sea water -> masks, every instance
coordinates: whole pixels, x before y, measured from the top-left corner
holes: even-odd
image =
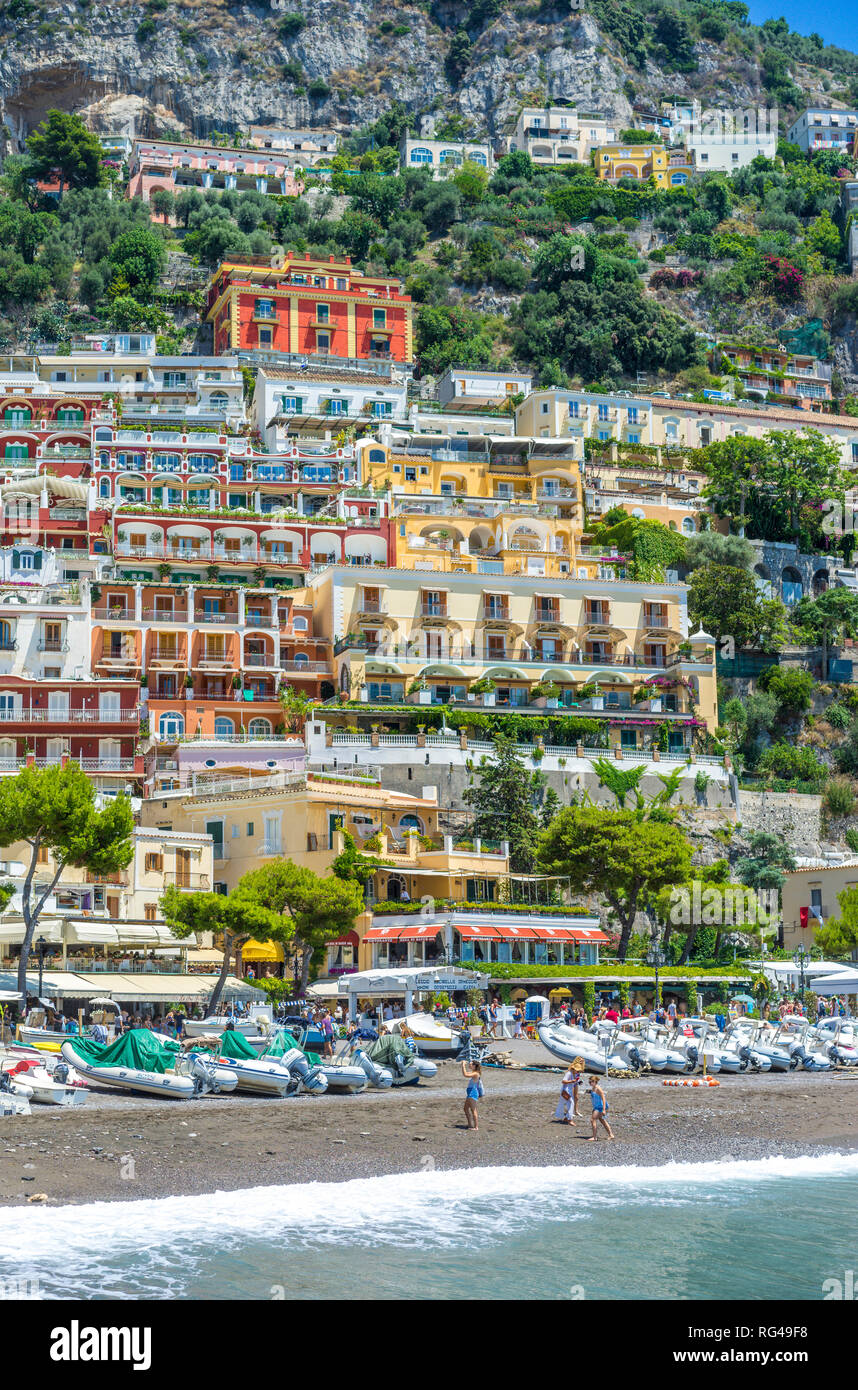
[[[838,1155],[635,1167],[520,1167],[433,1171],[426,1161],[419,1172],[346,1182],[264,1187],[195,1196],[50,1208],[5,1209],[0,1227],[0,1275],[6,1287],[30,1288],[41,1299],[164,1298],[269,1300],[330,1298],[453,1299],[472,1296],[503,1299],[820,1299],[852,1269],[858,1287],[858,1155]]]

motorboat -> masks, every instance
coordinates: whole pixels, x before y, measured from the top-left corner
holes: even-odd
[[[709,1073],[716,1074],[722,1071],[726,1073],[739,1072],[741,1064],[738,1054],[720,1048],[720,1036],[713,1024],[708,1018],[698,1018],[686,1016],[679,1020],[672,1038],[672,1046],[678,1050],[684,1050],[689,1059]]]
[[[836,1017],[822,1019],[810,1033],[815,1035],[821,1047],[833,1063],[838,1065],[853,1066],[858,1065],[858,1036],[851,1020]]]
[[[376,1067],[387,1070],[390,1074],[392,1086],[416,1085],[422,1080],[429,1080],[437,1074],[437,1065],[428,1058],[420,1057],[413,1045],[409,1045],[409,1040],[396,1034],[383,1034],[374,1041],[368,1042],[365,1047],[358,1047],[352,1051],[352,1060],[363,1067],[372,1084],[377,1086],[379,1081],[373,1081],[366,1063],[365,1058]]]
[[[304,1090],[312,1094],[323,1094],[328,1088],[327,1079],[319,1066],[310,1059],[288,1034],[282,1035],[279,1030],[271,1040],[269,1051],[260,1056],[255,1053],[248,1039],[236,1031],[226,1031],[217,1039],[216,1066],[235,1069],[240,1090],[283,1097]]]
[[[120,1014],[120,1006],[111,1000],[90,1000],[90,1011],[96,1004],[101,1011],[111,1006],[116,1012],[112,1022],[101,1012],[97,1013],[91,1024],[85,1026],[82,1035],[78,1029],[78,1025],[74,1024],[75,1032],[70,1034],[65,1031],[47,1026],[47,1011],[45,1007],[30,1008],[25,1021],[18,1025],[18,1038],[24,1044],[42,1051],[59,1055],[62,1043],[70,1037],[82,1036],[91,1039],[93,1025],[104,1017],[104,1024],[109,1042],[115,1038],[115,1018]]]
[[[568,1064],[580,1058],[584,1070],[598,1074],[604,1074],[609,1070],[627,1070],[631,1064],[628,1046],[622,1052],[613,1048],[613,1029],[603,1031],[600,1037],[591,1032],[569,1026],[557,1019],[536,1024],[540,1040],[547,1050]]]
[[[27,1115],[31,1114],[29,1096],[25,1094],[13,1082],[10,1076],[6,1073],[0,1073],[0,1117],[6,1117],[16,1115]]]
[[[783,1072],[791,1069],[793,1065],[790,1051],[776,1041],[779,1029],[766,1021],[743,1019],[738,1021],[754,1052],[768,1057],[773,1071]]]
[[[279,1030],[263,1056],[274,1057],[282,1054],[283,1050],[298,1048],[308,1061],[327,1080],[327,1091],[337,1093],[356,1093],[366,1089],[368,1082],[367,1074],[362,1067],[352,1062],[347,1044],[333,1057],[322,1057],[308,1045],[313,1031],[308,1026],[298,1032],[288,1029]]]
[[[108,1045],[101,1045],[89,1039],[78,1037],[66,1039],[61,1046],[62,1058],[91,1082],[112,1088],[179,1099],[187,1099],[211,1092],[217,1094],[235,1090],[238,1080],[235,1071],[216,1068],[211,1060],[194,1055],[181,1056],[175,1043],[174,1050],[165,1046],[146,1029],[131,1029]]]
[[[800,1067],[807,1071],[826,1071],[831,1069],[832,1061],[811,1026],[809,1021],[798,1014],[783,1017],[775,1038],[776,1044],[790,1053],[791,1067]]]
[[[35,1103],[65,1106],[83,1106],[89,1097],[86,1084],[76,1078],[76,1074],[65,1062],[58,1059],[52,1071],[48,1069],[41,1055],[37,1053],[31,1057],[17,1057],[7,1054],[0,1059],[0,1066],[5,1074],[9,1076],[18,1090],[23,1088],[29,1099]]]
[[[748,1020],[737,1018],[728,1025],[721,1036],[722,1049],[726,1052],[731,1052],[738,1056],[740,1062],[739,1071],[750,1070],[768,1072],[772,1066],[771,1057],[764,1052],[758,1051],[753,1045],[754,1031],[747,1027]]]
[[[421,1056],[455,1057],[461,1050],[463,1044],[460,1031],[452,1028],[442,1020],[437,1019],[431,1014],[421,1012],[398,1019],[388,1021],[383,1024],[384,1031],[414,1040]]]
[[[596,1034],[600,1039],[606,1030],[613,1030],[612,1049],[626,1057],[626,1068],[637,1069],[647,1066],[654,1071],[665,1071],[679,1073],[693,1071],[696,1064],[685,1051],[674,1047],[670,1030],[644,1017],[637,1019],[628,1019],[617,1025],[602,1022],[597,1025]]]
[[[255,1045],[255,1050],[259,1051],[263,1050],[274,1027],[272,1006],[267,1004],[251,1005],[246,1014],[237,1015],[228,1007],[201,1020],[184,1019],[184,1034],[186,1038],[195,1038],[222,1033],[228,1023],[232,1025],[229,1031],[236,1031],[242,1034]]]

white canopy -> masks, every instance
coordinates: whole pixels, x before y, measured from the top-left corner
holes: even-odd
[[[414,1012],[412,996],[416,993],[471,990],[488,990],[489,977],[451,966],[432,967],[388,968],[354,973],[342,978],[339,983],[339,994],[348,996],[349,1018],[355,1018],[358,997],[378,998],[404,995],[406,1017]]]

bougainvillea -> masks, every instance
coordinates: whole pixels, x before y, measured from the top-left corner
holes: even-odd
[[[764,256],[763,280],[779,298],[793,300],[800,296],[804,282],[804,276],[799,269],[785,258],[780,258],[772,256]]]

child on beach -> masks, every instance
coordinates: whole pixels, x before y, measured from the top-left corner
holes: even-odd
[[[464,1110],[468,1128],[478,1130],[478,1124],[477,1101],[483,1097],[485,1093],[481,1077],[481,1065],[475,1062],[470,1064],[462,1061],[462,1071],[467,1083]]]
[[[597,1135],[597,1118],[607,1132],[609,1140],[613,1140],[614,1136],[606,1118],[608,1110],[608,1102],[604,1091],[598,1083],[596,1077],[591,1075],[589,1079],[589,1092],[592,1104],[592,1113],[591,1117],[592,1133],[587,1142],[595,1142]]]

